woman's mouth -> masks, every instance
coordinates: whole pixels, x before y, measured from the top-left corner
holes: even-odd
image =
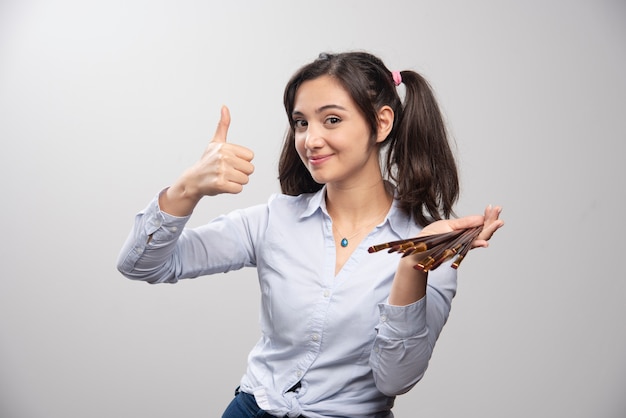
[[[322,164],[331,158],[332,155],[316,155],[312,156],[308,156],[309,163],[313,166],[318,166]]]

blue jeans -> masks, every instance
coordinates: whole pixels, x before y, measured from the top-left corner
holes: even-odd
[[[263,411],[258,405],[253,395],[240,391],[238,386],[235,391],[235,397],[228,406],[222,416],[222,418],[280,418]],[[295,390],[301,386],[298,382],[291,390]],[[297,418],[306,418],[302,414]]]
[[[279,418],[260,409],[253,395],[237,390],[234,398],[228,406],[221,418]]]

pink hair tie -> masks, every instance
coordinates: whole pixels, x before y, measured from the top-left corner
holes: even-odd
[[[402,79],[401,75],[399,71],[392,71],[392,75],[394,82],[395,86],[398,86],[402,83]]]

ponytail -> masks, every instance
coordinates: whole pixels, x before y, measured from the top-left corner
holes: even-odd
[[[448,141],[446,129],[439,107],[428,83],[422,76],[413,71],[403,71],[400,73],[405,89],[405,97],[401,114],[396,116],[395,134],[390,140],[387,156],[387,175],[396,185],[398,199],[402,208],[412,214],[417,223],[425,225],[433,221],[454,216],[453,208],[459,194],[459,183],[457,167]]]

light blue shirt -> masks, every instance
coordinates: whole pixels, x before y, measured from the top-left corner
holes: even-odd
[[[174,217],[159,210],[157,197],[136,217],[135,224],[119,256],[118,268],[126,277],[154,283],[169,282],[248,267],[256,267],[262,297],[260,317],[262,336],[250,353],[247,370],[241,381],[241,390],[254,395],[260,407],[277,416],[295,417],[301,414],[311,418],[336,417],[392,417],[391,409],[396,395],[405,393],[420,380],[426,369],[436,341],[448,317],[452,300],[456,291],[456,271],[445,264],[429,274],[426,296],[413,304],[402,307],[386,304],[400,255],[385,252],[367,253],[368,246],[418,235],[420,228],[394,203],[386,218],[359,245],[339,273],[335,276],[335,258],[336,244],[322,191],[299,196],[273,195],[266,204],[235,211],[217,218],[198,228],[184,228],[189,217]],[[298,381],[302,385],[297,391],[289,391]]]

